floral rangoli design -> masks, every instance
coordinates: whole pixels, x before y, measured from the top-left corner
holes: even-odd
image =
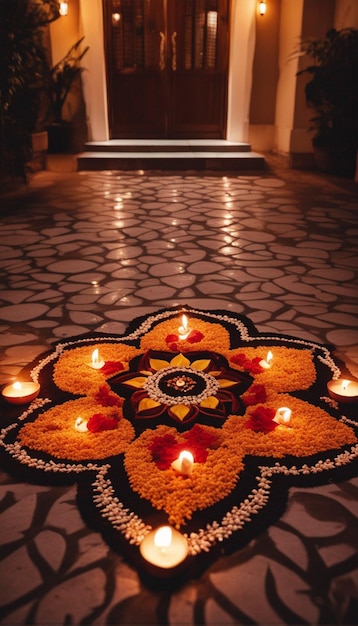
[[[168,524],[180,532],[187,542],[189,554],[195,561],[208,554],[217,555],[222,548],[230,550],[242,546],[283,511],[284,495],[291,484],[307,484],[350,475],[355,470],[358,453],[356,420],[353,406],[344,410],[328,396],[326,385],[330,379],[339,377],[340,370],[328,347],[290,337],[259,334],[251,321],[242,316],[219,311],[205,312],[187,307],[165,310],[134,321],[124,336],[98,336],[80,337],[62,342],[30,368],[31,378],[41,386],[40,396],[21,412],[8,409],[8,424],[2,428],[0,443],[5,467],[26,479],[58,484],[63,480],[78,480],[79,507],[86,521],[100,530],[111,546],[136,561],[140,545],[152,530],[162,524]],[[182,337],[178,331],[183,310],[189,320],[191,329]],[[102,362],[90,362],[96,349]]]

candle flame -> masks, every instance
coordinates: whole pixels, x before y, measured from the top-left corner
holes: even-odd
[[[285,407],[282,407],[278,410],[283,422],[287,424],[290,420],[291,416],[291,411],[289,408]]]
[[[281,407],[277,409],[275,416],[273,419],[277,424],[282,425],[287,424],[290,422],[291,416],[291,410],[287,407]]]
[[[352,382],[348,380],[343,380],[341,386],[342,386],[342,390],[346,390],[349,385]]]
[[[80,416],[78,416],[75,422],[75,429],[79,432],[85,432],[88,430],[87,425],[87,421],[86,421]]]
[[[184,450],[180,452],[179,456],[179,460],[182,464],[183,461],[187,461],[191,463],[195,462],[194,461],[194,458],[190,451],[186,451],[188,450]]]
[[[164,526],[159,528],[156,532],[154,536],[154,543],[157,548],[162,549],[168,548],[171,544],[172,540],[172,529],[168,526]]]
[[[187,316],[183,314],[182,317],[182,326],[184,330],[185,333],[188,329],[188,323]]]
[[[92,364],[95,365],[99,363],[99,351],[97,348],[93,351],[92,356]]]
[[[16,390],[21,390],[22,388],[22,384],[20,382],[16,381],[13,385],[13,388]]]
[[[267,354],[266,361],[269,365],[272,360],[273,358],[273,353],[270,351],[269,350]]]

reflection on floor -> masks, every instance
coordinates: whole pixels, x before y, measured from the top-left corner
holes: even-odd
[[[353,182],[274,167],[265,173],[219,176],[190,173],[89,172],[62,174],[38,173],[27,188],[3,194],[1,201],[0,232],[1,307],[0,312],[0,382],[10,383],[20,370],[59,339],[94,331],[121,334],[132,318],[173,305],[187,304],[204,310],[224,309],[248,315],[261,332],[280,333],[333,345],[354,376],[358,375],[357,241],[358,237],[357,186]],[[3,472],[1,479],[2,512],[0,521],[2,549],[0,597],[2,624],[165,624],[354,624],[357,613],[358,583],[356,564],[357,479],[312,489],[292,489],[284,517],[245,548],[219,561],[201,577],[175,590],[151,590],[142,583],[133,569],[119,556],[110,551],[99,535],[84,526],[76,507],[74,487],[49,488],[18,483]]]

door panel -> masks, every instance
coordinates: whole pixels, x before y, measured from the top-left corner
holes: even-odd
[[[130,137],[134,138],[147,137],[157,138],[172,137],[220,138],[225,137],[228,45],[229,0],[110,0],[104,1],[104,9],[110,132],[112,138]]]

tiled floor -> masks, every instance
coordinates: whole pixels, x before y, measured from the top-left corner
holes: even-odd
[[[201,175],[190,173],[87,172],[60,174],[39,172],[26,188],[2,191],[0,221],[0,382],[10,383],[20,370],[59,339],[94,331],[122,333],[133,317],[178,304],[240,312],[251,318],[261,332],[281,333],[333,345],[354,376],[358,376],[357,272],[358,210],[357,184],[352,181],[289,170],[270,160],[267,172],[255,174]],[[226,624],[353,624],[357,616],[358,578],[354,556],[356,551],[357,480],[310,489],[292,489],[284,517],[244,549],[216,563],[202,577],[174,591],[147,589],[121,557],[112,553],[97,534],[84,527],[75,505],[75,487],[48,488],[22,484],[3,473],[1,477],[3,558],[0,564],[2,624]]]

